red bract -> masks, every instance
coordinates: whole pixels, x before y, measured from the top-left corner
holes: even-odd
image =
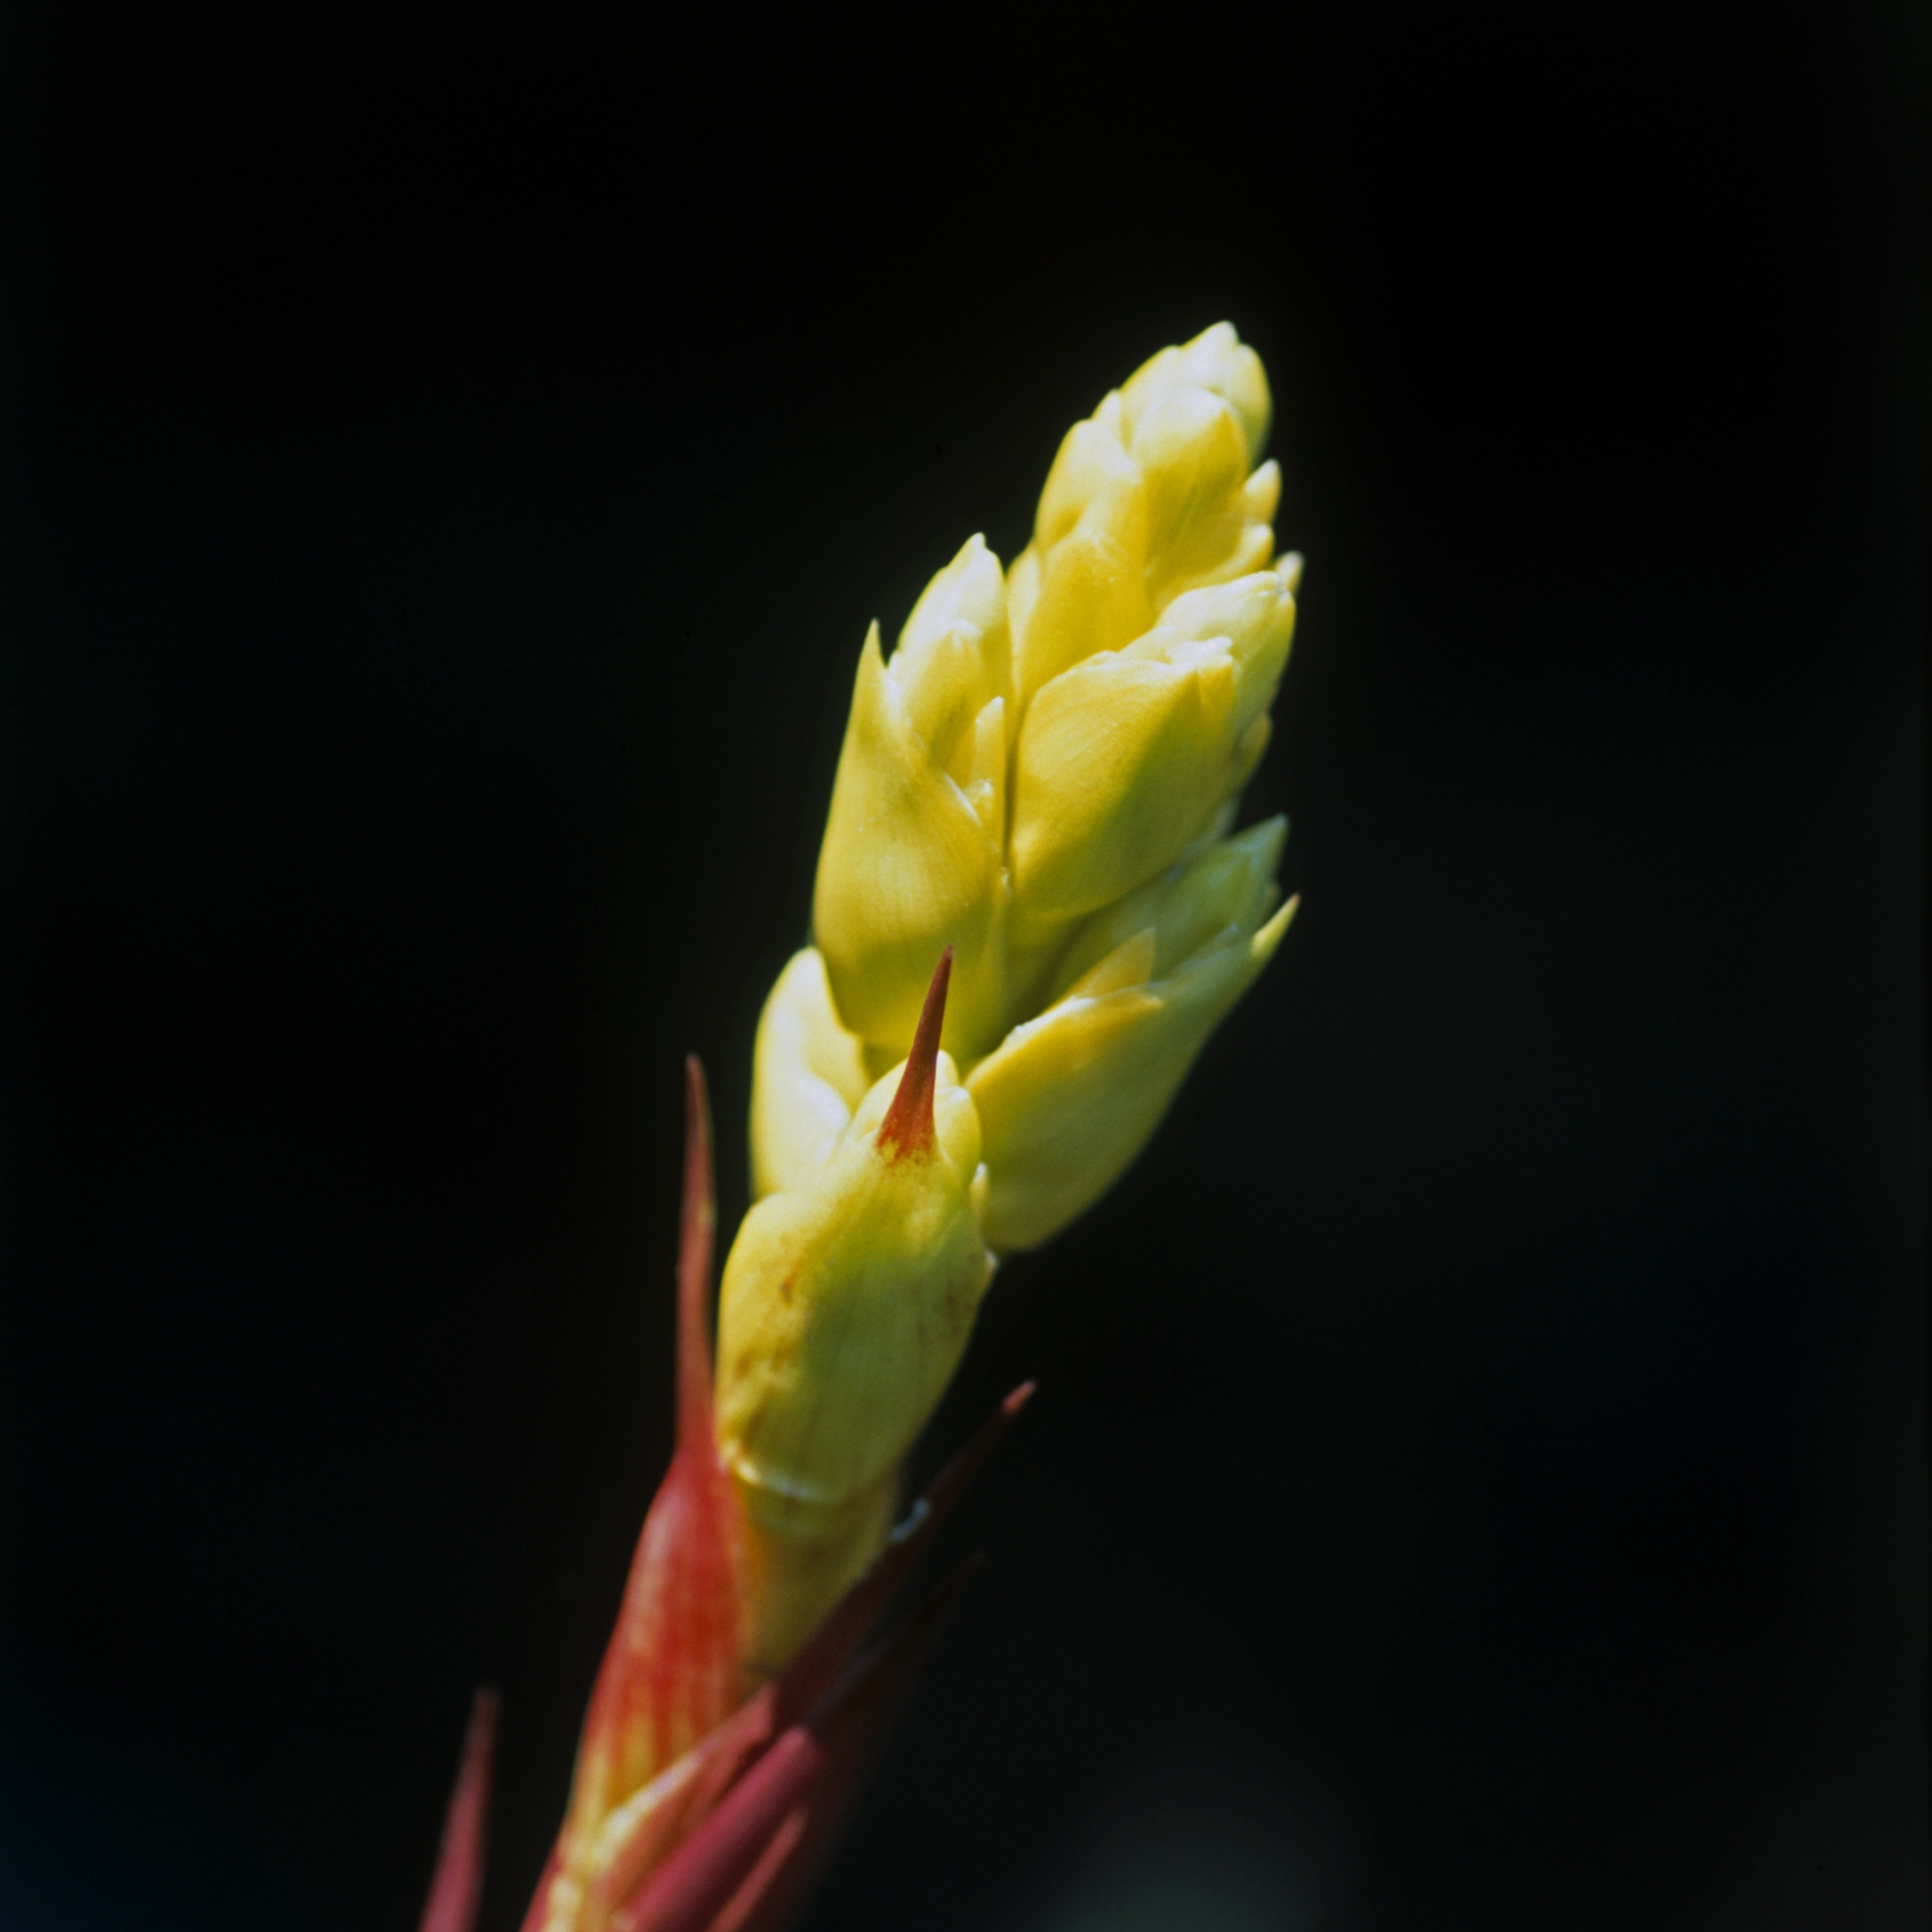
[[[476,1694],[457,1782],[448,1810],[435,1874],[422,1922],[421,1932],[472,1932],[481,1898],[484,1861],[484,1838],[498,1701],[494,1691],[480,1688]]]
[[[964,1564],[895,1629],[860,1654],[859,1648],[1032,1388],[1016,1389],[933,1481],[874,1563],[778,1676],[746,1696],[744,1648],[749,1624],[748,1579],[738,1502],[713,1439],[708,1316],[714,1223],[709,1118],[701,1068],[687,1062],[687,1147],[679,1277],[676,1441],[671,1464],[645,1520],[618,1619],[591,1696],[566,1818],[524,1921],[524,1932],[782,1932],[830,1856],[874,1755],[958,1592],[976,1564]],[[472,1932],[481,1888],[494,1696],[479,1693],[422,1932]]]

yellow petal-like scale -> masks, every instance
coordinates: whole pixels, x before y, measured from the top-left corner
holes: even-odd
[[[847,1128],[868,1088],[861,1040],[843,1028],[834,1006],[821,955],[808,947],[793,956],[776,982],[760,1019],[754,1049],[751,1148],[753,1190],[758,1197],[803,1183],[822,1166]]]
[[[1230,654],[1208,649],[1180,664],[1107,653],[1076,666],[1048,684],[1036,698],[1022,731],[1016,776],[1012,856],[1015,890],[1028,907],[1067,916],[1090,912],[1132,890],[1166,867],[1198,835],[1231,784],[1239,677]]]
[[[968,797],[914,729],[896,682],[881,659],[875,626],[863,650],[820,861],[813,908],[813,938],[824,957],[841,1021],[855,1034],[902,1052],[909,1044],[934,962],[946,946],[955,948],[954,998],[948,1012],[948,1037],[969,1052],[976,1032],[997,1025],[999,998],[996,927],[1005,893],[1000,855]]]
[[[1026,1250],[1045,1241],[1084,1211],[1117,1180],[1148,1142],[1212,1030],[1270,958],[1295,909],[1292,901],[1252,936],[1231,931],[1222,942],[1198,952],[1171,979],[1092,998],[1072,997],[1016,1031],[970,1075],[968,1084],[980,1114],[988,1179],[983,1225],[988,1244],[1000,1252]]]
[[[1239,416],[1247,440],[1250,461],[1258,461],[1272,421],[1272,400],[1262,360],[1252,348],[1241,343],[1232,325],[1224,322],[1215,324],[1184,345],[1163,349],[1136,371],[1120,391],[1124,422],[1131,436],[1143,411],[1165,391],[1183,386],[1208,388],[1229,403]]]
[[[1144,499],[1137,490],[1101,500],[1046,556],[1018,649],[1016,666],[1018,700],[1023,710],[1046,683],[1096,652],[1118,649],[1143,632],[1154,620],[1144,581]]]

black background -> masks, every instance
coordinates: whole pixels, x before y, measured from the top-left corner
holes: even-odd
[[[804,931],[809,880],[857,646],[976,528],[1005,557],[1060,434],[1144,356],[1226,314],[1268,362],[1287,478],[1280,524],[1310,561],[1274,749],[1250,796],[1294,821],[1285,874],[1305,908],[1276,963],[1214,1043],[1152,1150],[1085,1222],[1002,1276],[936,1449],[1024,1373],[1042,1391],[952,1533],[995,1558],[962,1609],[810,1924],[869,1929],[1893,1928],[1924,1907],[1918,671],[1912,121],[1922,56],[1907,9],[1708,4],[1042,19],[61,8],[7,27],[7,1076],[0,1926],[400,1928],[418,1910],[470,1685],[506,1700],[490,1932],[513,1927],[560,1811],[584,1696],[667,1442],[680,1055],[706,1057],[723,1122],[724,1211],[744,1201],[740,1125],[759,1001]],[[1209,1870],[1228,1896],[1160,1914],[1161,1886]]]

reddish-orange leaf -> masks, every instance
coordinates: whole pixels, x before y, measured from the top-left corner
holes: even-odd
[[[778,1904],[790,1910],[812,1874],[800,1863],[796,1888],[782,1882],[809,1844],[829,1852],[829,1840],[811,1828],[814,1814],[842,1818],[957,1593],[978,1564],[964,1564],[887,1637],[854,1664],[806,1719],[787,1730],[732,1789],[708,1820],[669,1855],[630,1904],[613,1917],[611,1932],[711,1932],[722,1915],[730,1912],[740,1925],[779,1926]],[[777,1856],[766,1856],[779,1838],[787,1841]],[[800,1810],[808,1814],[801,1827],[791,1821]]]
[[[742,1699],[746,1615],[741,1522],[734,1492],[713,1442],[708,1310],[714,1228],[709,1119],[702,1071],[694,1058],[687,1061],[687,1149],[679,1282],[676,1442],[671,1465],[645,1519],[619,1616],[590,1702],[568,1814],[555,1856],[526,1924],[542,1924],[550,1887],[560,1875],[574,1874],[599,1825],[614,1808],[721,1724]]]
[[[487,1820],[498,1702],[494,1690],[480,1688],[475,1694],[457,1780],[447,1810],[436,1870],[419,1932],[472,1932],[482,1894],[484,1868]]]
[[[637,1821],[626,1841],[608,1848],[608,1862],[590,1888],[588,1902],[593,1923],[611,1912],[638,1890],[672,1848],[700,1826],[736,1781],[778,1736],[812,1711],[838,1678],[866,1636],[908,1577],[954,1506],[1034,1390],[1030,1382],[1016,1389],[937,1474],[871,1568],[851,1588],[778,1677],[762,1688],[692,1752],[688,1780]],[[830,1844],[843,1814],[820,1803],[814,1808],[798,1858],[787,1864],[786,1888],[796,1882],[799,1871],[817,1869],[818,1846]],[[766,1874],[776,1883],[778,1860]]]

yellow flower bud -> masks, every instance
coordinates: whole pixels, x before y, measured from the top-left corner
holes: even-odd
[[[1238,686],[1232,727],[1238,738],[1246,734],[1270,706],[1289,653],[1297,611],[1293,592],[1299,573],[1300,558],[1290,555],[1269,569],[1180,595],[1167,604],[1155,629],[1129,647],[1125,656],[1171,655],[1174,648],[1204,640],[1225,639],[1235,667]]]
[[[1147,592],[1156,609],[1174,584],[1216,570],[1239,541],[1244,526],[1243,493],[1250,470],[1246,439],[1240,419],[1229,404],[1208,390],[1190,387],[1166,391],[1154,398],[1133,434],[1130,449],[1145,475],[1148,506]]]
[[[962,622],[975,632],[980,685],[974,705],[1005,694],[1008,687],[1010,644],[1004,580],[998,558],[986,547],[982,536],[974,535],[950,563],[930,580],[903,627],[895,654],[894,668],[904,677],[899,660],[914,661],[934,639]]]
[[[1022,715],[1048,682],[1094,653],[1120,649],[1151,626],[1165,602],[1183,592],[1263,569],[1273,554],[1272,518],[1280,490],[1279,471],[1270,464],[1250,473],[1266,436],[1272,406],[1259,358],[1222,322],[1180,348],[1162,350],[1065,438],[1041,496],[1033,542],[1015,564],[1007,583],[1016,705]]]
[[[1075,940],[1068,963],[1081,971],[1045,1013],[1014,1030],[996,1052],[973,1069],[967,1087],[978,1108],[989,1180],[982,1225],[988,1244],[1003,1252],[1037,1246],[1086,1210],[1123,1172],[1151,1135],[1214,1028],[1271,957],[1296,909],[1294,899],[1267,918],[1278,895],[1272,878],[1286,827],[1279,818],[1217,844],[1098,916]]]
[[[1272,418],[1271,396],[1262,360],[1252,349],[1241,343],[1232,323],[1216,322],[1185,345],[1164,348],[1140,367],[1122,387],[1120,394],[1127,435],[1136,434],[1142,415],[1151,403],[1170,390],[1191,386],[1206,389],[1228,403],[1239,418],[1246,438],[1250,462],[1257,461],[1266,442]]]
[[[1145,477],[1120,440],[1118,396],[1109,395],[1090,421],[1075,426],[1064,442],[1042,494],[1034,542],[1015,565],[1009,584],[1009,603],[1015,639],[1015,698],[1022,712],[1042,684],[1094,652],[1118,647],[1144,631],[1156,614],[1145,586],[1148,507]]]
[[[882,658],[876,624],[865,642],[821,854],[814,901],[814,934],[844,1024],[872,1043],[903,1052],[910,1042],[933,959],[945,946],[953,949],[956,989],[946,1015],[946,1044],[962,1054],[982,1052],[1000,1036],[1004,1009],[1002,934],[1008,896],[1003,857],[1006,828],[1007,644],[999,564],[976,536],[926,590],[890,664]]]
[[[1014,890],[1030,917],[1066,917],[1090,912],[1133,890],[1168,866],[1204,830],[1225,800],[1245,783],[1266,743],[1266,712],[1289,649],[1294,602],[1282,576],[1266,572],[1177,598],[1153,629],[1121,651],[1101,652],[1052,680],[1036,696],[1021,734],[1016,765],[1011,854]]]
[[[759,1572],[757,1656],[776,1661],[812,1624],[872,1554],[892,1507],[895,1472],[952,1375],[995,1264],[979,1232],[985,1190],[978,1116],[950,1058],[937,1049],[946,990],[942,966],[906,1064],[874,1084],[816,1172],[754,1205],[742,1226],[724,1270],[720,1306],[716,1416],[719,1448],[739,1486]]]
[[[793,956],[776,982],[760,1018],[754,1051],[751,1153],[753,1191],[756,1197],[800,1186],[816,1173],[840,1140],[868,1087],[862,1041],[843,1028],[833,1004],[821,956],[808,947]]]

